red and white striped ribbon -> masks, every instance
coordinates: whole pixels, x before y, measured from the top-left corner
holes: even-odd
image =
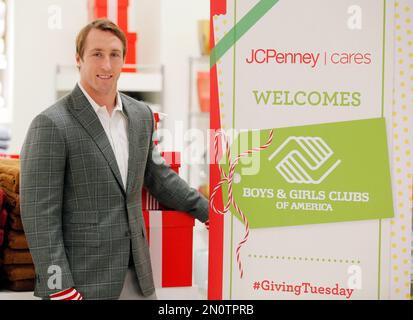
[[[216,185],[213,190],[210,197],[210,206],[215,213],[223,215],[227,213],[232,204],[241,217],[245,225],[245,233],[243,239],[238,244],[236,250],[236,256],[241,279],[243,276],[243,271],[242,262],[240,256],[241,247],[245,244],[248,239],[249,233],[249,225],[248,220],[241,209],[238,206],[234,199],[232,186],[233,182],[233,177],[235,172],[235,168],[241,158],[266,149],[271,145],[273,138],[273,130],[270,131],[267,141],[264,145],[246,151],[241,153],[233,160],[232,160],[230,148],[226,135],[220,130],[215,134],[214,141],[215,159],[215,163],[218,163],[221,179]],[[214,204],[214,200],[217,193],[224,183],[228,183],[228,200],[223,210],[217,209]],[[224,143],[225,143],[226,153],[229,169],[228,175],[224,172],[218,161],[218,148],[219,136],[221,136]]]
[[[69,288],[69,289],[61,291],[57,293],[50,295],[50,300],[83,300],[83,298],[79,292],[74,288]]]

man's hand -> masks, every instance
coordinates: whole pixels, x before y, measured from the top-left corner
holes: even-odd
[[[70,288],[65,290],[64,290],[54,294],[50,295],[50,300],[83,300],[83,298],[81,294],[74,288]]]

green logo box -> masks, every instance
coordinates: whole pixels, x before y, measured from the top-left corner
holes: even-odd
[[[234,200],[247,218],[251,228],[261,228],[325,223],[388,218],[394,217],[394,213],[386,129],[384,117],[371,119],[273,129],[273,140],[270,147],[243,158],[236,165],[232,188]],[[232,158],[245,151],[265,144],[270,133],[270,129],[266,130],[241,132],[234,141],[231,147]],[[223,184],[223,197],[225,204],[228,199],[228,184]],[[222,168],[228,173],[229,167],[222,158]],[[242,221],[235,209],[232,205],[230,211]]]

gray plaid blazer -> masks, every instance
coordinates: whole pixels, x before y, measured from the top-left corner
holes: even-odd
[[[127,186],[125,191],[115,157],[105,132],[94,110],[78,86],[73,91],[36,117],[31,124],[21,152],[21,213],[24,229],[35,266],[36,274],[35,296],[46,298],[51,294],[73,286],[87,299],[117,299],[122,289],[127,269],[131,250],[141,292],[145,297],[155,292],[145,228],[142,212],[141,197],[142,186],[146,186],[155,197],[167,207],[188,212],[204,223],[208,218],[208,202],[196,190],[189,187],[176,173],[163,163],[157,164],[160,156],[152,142],[154,119],[149,107],[121,93],[124,110],[128,120],[129,152]],[[58,280],[60,276],[56,269],[61,271],[61,286]]]

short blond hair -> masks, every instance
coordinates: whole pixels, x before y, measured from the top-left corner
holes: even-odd
[[[120,39],[122,43],[123,49],[123,58],[125,58],[127,51],[127,44],[126,37],[123,31],[114,23],[108,19],[104,18],[102,19],[98,19],[93,21],[84,27],[82,29],[77,36],[76,41],[76,52],[82,59],[85,49],[86,39],[90,31],[93,29],[110,32]]]

